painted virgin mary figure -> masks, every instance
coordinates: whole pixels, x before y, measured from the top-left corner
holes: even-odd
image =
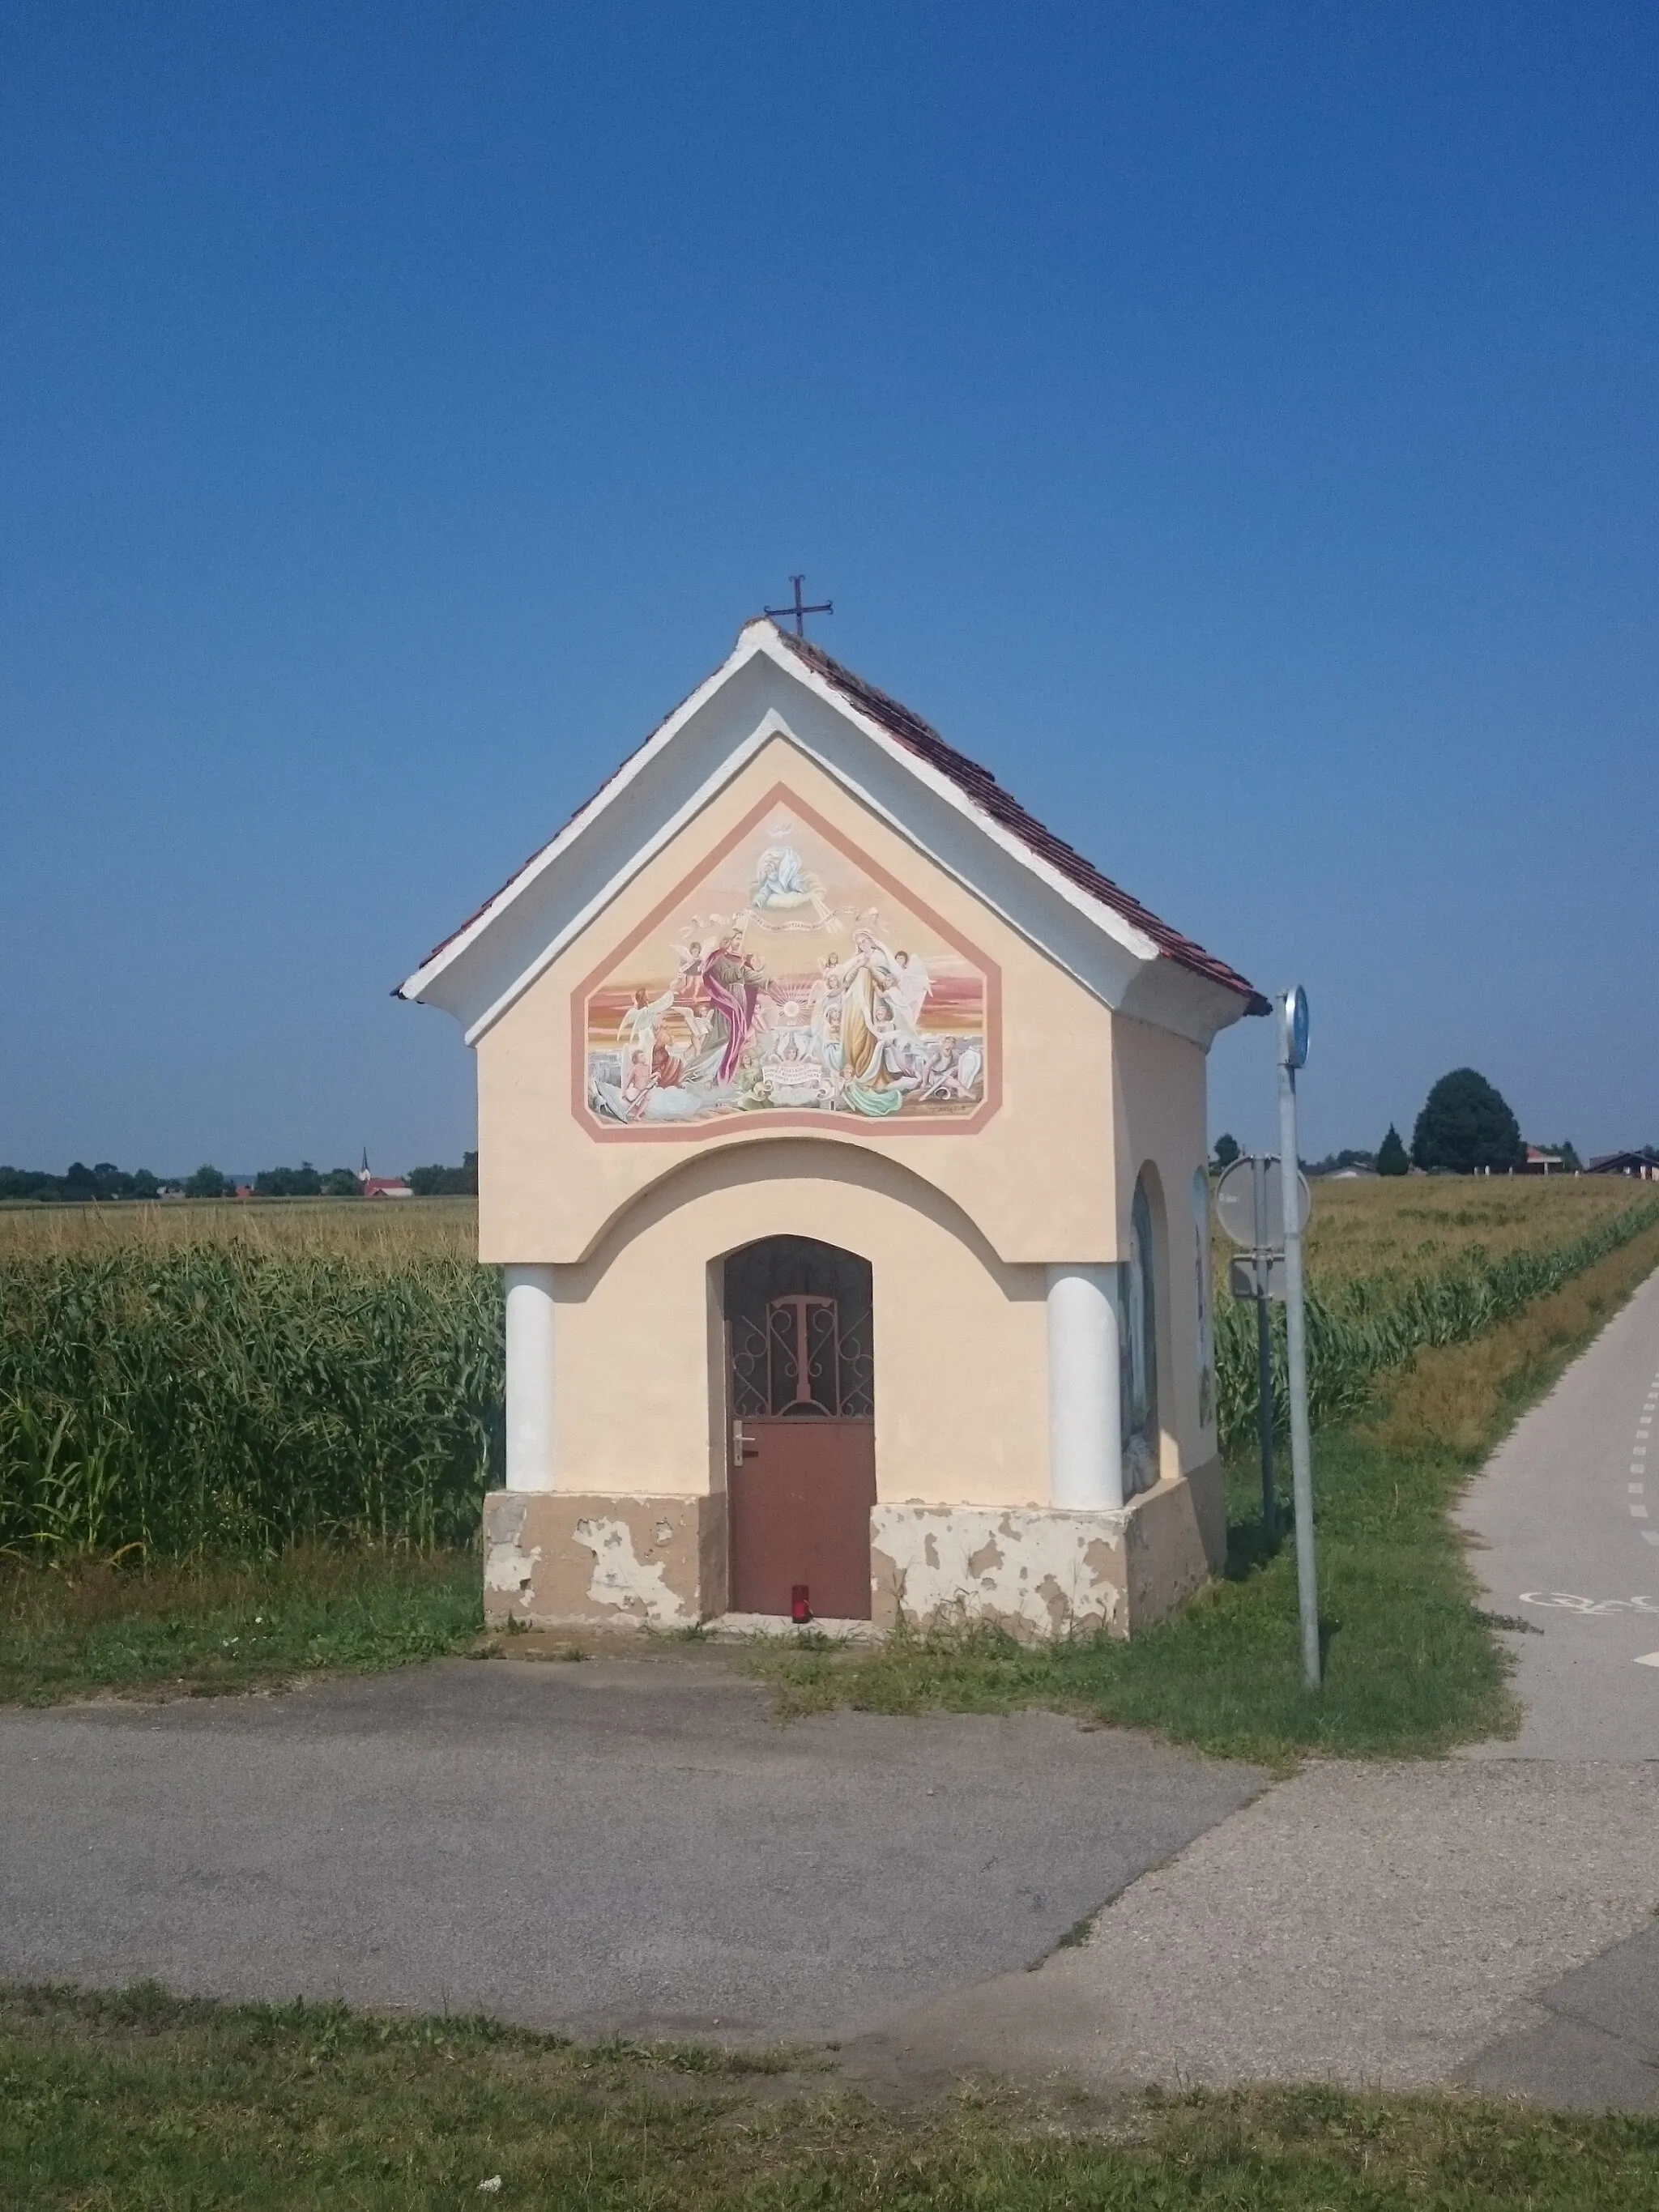
[[[859,933],[853,954],[843,968],[841,1046],[844,1072],[843,1097],[858,1112],[878,1116],[897,1112],[903,1102],[903,1090],[896,1085],[889,1047],[893,1032],[890,995],[897,991],[897,980],[890,954],[867,932]]]

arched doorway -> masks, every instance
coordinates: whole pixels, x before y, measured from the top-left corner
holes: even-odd
[[[724,1267],[729,1451],[728,1495],[732,1608],[736,1612],[787,1615],[805,1608],[820,1618],[866,1619],[871,1613],[870,1511],[876,1499],[872,1271],[868,1262],[836,1247],[802,1237],[776,1236],[729,1255]]]

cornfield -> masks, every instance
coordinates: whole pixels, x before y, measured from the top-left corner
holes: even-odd
[[[1419,1351],[1469,1340],[1540,1299],[1659,1221],[1659,1199],[1602,1214],[1578,1235],[1547,1248],[1513,1249],[1496,1257],[1474,1244],[1449,1265],[1401,1282],[1396,1275],[1349,1278],[1323,1292],[1315,1286],[1306,1298],[1310,1414],[1315,1427],[1351,1416],[1366,1404],[1382,1373],[1407,1364]],[[1249,1449],[1257,1435],[1259,1397],[1256,1320],[1253,1304],[1223,1297],[1217,1302],[1218,1419],[1223,1452],[1230,1456]],[[1288,1394],[1283,1310],[1275,1307],[1273,1349],[1275,1412],[1281,1433],[1287,1424]]]
[[[107,1218],[9,1218],[0,1227],[0,1548],[24,1557],[270,1555],[301,1542],[369,1541],[427,1548],[473,1539],[482,1492],[499,1474],[502,1328],[499,1279],[461,1255],[473,1231],[470,1200],[381,1215],[358,1201],[331,1209],[125,1209]],[[1552,1291],[1659,1220],[1659,1198],[1635,1204],[1589,1179],[1553,1192],[1413,1183],[1321,1194],[1310,1242],[1310,1382],[1315,1425],[1347,1418],[1419,1349],[1467,1341]],[[1255,1314],[1223,1295],[1215,1301],[1219,1424],[1224,1451],[1249,1452],[1257,1430]],[[1286,1406],[1282,1313],[1275,1313],[1277,1407]]]
[[[368,1540],[426,1547],[471,1540],[489,1467],[502,1383],[500,1287],[495,1275],[464,1261],[424,1260],[392,1270],[325,1254],[275,1258],[238,1244],[157,1252],[129,1248],[97,1257],[12,1259],[0,1267],[0,1546],[30,1557],[108,1554],[135,1547],[143,1556],[264,1555],[306,1541]]]

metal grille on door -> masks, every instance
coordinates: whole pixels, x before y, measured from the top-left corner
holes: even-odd
[[[869,1310],[847,1317],[838,1297],[797,1292],[769,1299],[761,1317],[738,1316],[732,1323],[731,1365],[733,1414],[738,1419],[794,1416],[867,1419],[873,1414],[873,1364]]]

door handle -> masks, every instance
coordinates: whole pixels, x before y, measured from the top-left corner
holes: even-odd
[[[741,1466],[748,1457],[757,1455],[758,1451],[758,1440],[744,1432],[741,1419],[732,1423],[732,1466]]]

